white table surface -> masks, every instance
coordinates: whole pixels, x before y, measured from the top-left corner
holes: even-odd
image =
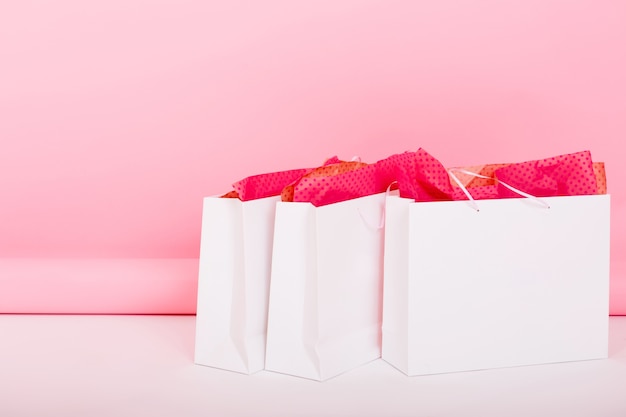
[[[245,416],[567,416],[626,417],[626,317],[610,317],[610,359],[408,378],[383,361],[378,360],[323,383],[267,372],[247,376],[193,364],[195,316],[80,316],[0,315],[0,416]]]

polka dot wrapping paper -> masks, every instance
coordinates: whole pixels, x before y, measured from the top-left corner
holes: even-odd
[[[542,159],[512,164],[495,164],[465,167],[461,169],[476,173],[490,178],[479,178],[460,172],[455,174],[474,199],[516,198],[520,196],[497,182],[503,182],[529,194],[539,197],[606,194],[607,186],[604,163],[593,163],[589,150]],[[446,169],[437,161],[421,149],[414,154],[413,163],[406,161],[397,167],[397,177],[401,196],[421,201],[467,200],[467,196],[460,187],[450,181]]]
[[[504,164],[495,164],[461,167],[456,169],[472,172],[484,176],[491,178],[483,178],[477,177],[461,172],[455,172],[455,174],[460,181],[470,192],[475,199],[480,192],[473,188],[493,191],[493,186],[496,184],[494,175],[496,170],[511,165],[509,162]],[[597,187],[597,194],[607,194],[607,183],[605,169],[605,164],[602,162],[593,162],[592,165]],[[459,187],[453,183],[454,188]],[[497,194],[492,198],[498,198]],[[456,189],[454,193],[459,193]]]
[[[238,198],[242,201],[248,201],[278,195],[284,186],[296,180],[310,170],[305,169],[292,170],[263,174],[247,177],[233,184],[234,190],[227,193],[222,196],[224,198]]]
[[[400,154],[396,154],[372,164],[368,164],[360,162],[340,162],[321,167],[307,174],[294,184],[286,187],[282,194],[282,201],[309,202],[317,207],[366,196],[384,192],[395,182],[405,187],[404,193],[418,196],[422,200],[430,201],[450,197],[453,191],[449,181],[447,171],[439,162],[425,151],[421,149],[416,152],[407,152]]]
[[[317,206],[354,198],[353,196],[368,195],[372,191],[374,175],[369,164],[360,162],[339,162],[328,164],[311,171],[283,189],[281,195],[281,200],[287,202],[309,202]]]
[[[390,187],[398,188],[401,196],[419,201],[441,201],[464,200],[468,198],[461,188],[451,181],[447,170],[441,162],[421,148],[414,152],[396,154],[372,164],[355,161],[342,161],[335,157],[330,158],[320,167],[284,171],[250,176],[233,184],[234,190],[221,196],[225,198],[238,198],[245,201],[280,195],[283,202],[309,202],[317,207],[383,192]],[[607,186],[604,164],[600,162],[593,162],[589,150],[542,159],[517,163],[480,165],[460,168],[490,178],[478,178],[462,172],[454,173],[474,199],[516,198],[520,196],[498,183],[500,181],[537,197],[606,194]]]
[[[233,184],[233,190],[221,196],[224,198],[238,198],[242,201],[247,201],[280,195],[285,187],[293,183],[307,174],[313,171],[312,167],[311,168],[298,169],[260,174],[247,177]],[[325,160],[324,165],[340,163],[339,159],[335,156]]]
[[[413,199],[417,201],[430,201],[453,200],[454,194],[454,189],[451,184],[448,172],[444,166],[439,161],[422,149],[419,149],[417,152],[404,154],[396,158],[395,173],[398,186],[401,197]]]
[[[542,197],[558,196],[591,195],[598,194],[598,186],[590,152],[585,151],[577,153],[562,155],[544,159],[513,164],[495,170],[495,176],[498,180],[535,196]],[[499,184],[498,189],[498,194],[501,198],[518,197],[514,192]]]

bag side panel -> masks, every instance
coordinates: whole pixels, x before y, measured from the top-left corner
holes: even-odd
[[[196,320],[195,363],[246,373],[250,373],[245,348],[241,343],[235,344],[231,336],[233,326],[243,326],[244,317],[238,310],[238,306],[233,297],[243,285],[244,273],[242,211],[242,204],[239,200],[208,197],[204,199],[202,220],[201,245],[199,264],[198,297]]]
[[[384,276],[383,299],[382,334],[382,358],[389,363],[404,373],[408,373],[408,324],[409,316],[408,293],[408,273],[411,262],[409,255],[410,242],[409,237],[409,208],[413,200],[390,195],[386,200],[384,242]]]
[[[269,290],[270,280],[274,225],[276,203],[280,201],[280,197],[271,197],[242,202],[244,268],[244,286],[238,296],[245,326],[235,329],[243,341],[248,359],[250,372],[255,372],[264,369]]]
[[[316,311],[316,294],[311,292],[317,278],[315,246],[316,234],[315,209],[310,203],[277,202],[276,209],[270,287],[265,368],[267,370],[313,379],[320,380],[319,367],[315,351],[305,343],[308,339],[315,339],[317,334]]]

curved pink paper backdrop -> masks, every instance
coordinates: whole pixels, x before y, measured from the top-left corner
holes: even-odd
[[[626,3],[618,0],[432,1],[337,0],[308,2],[271,0],[258,2],[183,0],[39,1],[5,1],[0,8],[0,138],[3,144],[0,153],[0,258],[194,258],[198,256],[202,196],[228,191],[232,182],[252,174],[308,166],[336,154],[348,159],[355,154],[370,162],[393,153],[423,147],[448,166],[519,161],[590,149],[595,160],[606,162],[612,205],[612,312],[626,314],[626,225],[626,170],[622,166],[626,158]],[[4,291],[24,283],[15,267],[3,268]],[[171,278],[196,282],[195,273]],[[192,303],[190,295],[179,303]]]

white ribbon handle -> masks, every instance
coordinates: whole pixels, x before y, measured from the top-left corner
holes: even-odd
[[[508,189],[519,195],[527,198],[532,200],[536,202],[547,209],[551,208],[549,204],[543,200],[537,197],[522,191],[501,181],[500,182],[497,178],[493,178],[486,176],[462,169],[454,168],[449,168],[448,172],[450,176],[462,190],[467,197],[471,206],[477,211],[479,211],[478,205],[465,186],[461,182],[454,174],[453,172],[458,172],[479,178],[490,179],[494,180]]]
[[[397,181],[393,181],[387,188],[385,194],[385,203],[383,204],[381,218],[378,225],[373,225],[363,214],[361,210],[357,208],[358,213],[365,224],[371,229],[376,231],[383,229],[385,225],[386,207],[386,203],[387,199],[390,195],[391,188],[393,184],[397,183]]]

